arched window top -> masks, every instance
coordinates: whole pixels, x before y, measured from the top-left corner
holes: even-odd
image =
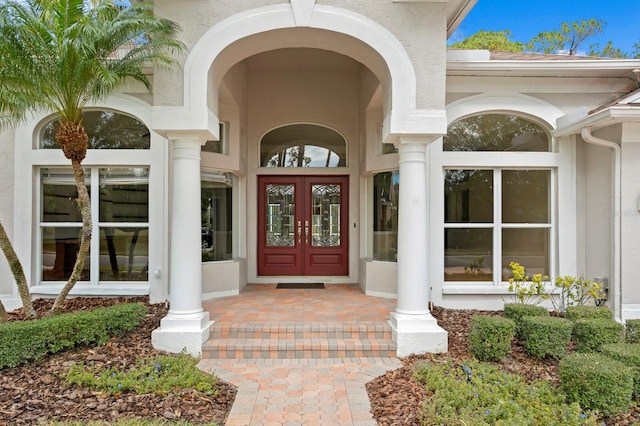
[[[95,110],[83,112],[83,123],[89,139],[89,149],[150,149],[150,131],[142,122],[137,119],[130,116],[111,111],[102,111]],[[60,119],[55,119],[44,125],[40,134],[40,148],[47,149],[60,148],[55,139],[56,124]]]
[[[538,124],[528,119],[518,116],[509,114],[490,113],[463,118],[453,123],[448,128],[447,134],[444,138],[443,151],[518,151],[547,152],[551,150],[550,134]]]
[[[260,161],[262,167],[346,167],[346,142],[343,136],[334,130],[323,126],[308,124],[294,124],[275,129],[264,135],[260,144]]]

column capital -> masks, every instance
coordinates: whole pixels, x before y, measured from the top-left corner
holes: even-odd
[[[442,137],[444,135],[438,134],[421,134],[417,135],[398,135],[395,139],[394,146],[399,149],[404,145],[428,145]]]
[[[165,135],[171,143],[181,142],[185,142],[196,143],[200,146],[204,145],[208,139],[210,139],[207,132],[195,131],[168,131]]]

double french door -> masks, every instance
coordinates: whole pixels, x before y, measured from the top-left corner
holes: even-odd
[[[341,276],[348,275],[348,176],[259,176],[258,181],[258,274],[265,276],[277,275],[288,276]]]

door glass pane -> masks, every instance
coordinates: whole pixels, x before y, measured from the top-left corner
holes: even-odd
[[[294,185],[288,184],[284,185],[278,184],[268,184],[266,188],[266,246],[290,247],[295,246],[295,224],[294,220],[295,204],[295,189]]]
[[[502,203],[502,214],[504,223],[550,223],[550,170],[503,170],[502,175],[503,194]]]
[[[340,246],[340,210],[341,208],[340,185],[336,184],[331,184],[327,185],[312,185],[312,227],[311,231],[312,237],[311,242],[313,247],[335,247]]]
[[[468,229],[462,228],[453,228],[449,229],[445,229],[445,281],[493,281],[493,266],[492,229],[472,228]]]

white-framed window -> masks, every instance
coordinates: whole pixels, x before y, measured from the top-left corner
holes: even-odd
[[[517,262],[525,266],[528,274],[540,273],[551,276],[556,268],[556,237],[558,161],[549,132],[540,124],[531,119],[513,114],[484,113],[460,119],[450,125],[442,145],[443,243],[443,282],[448,283],[471,283],[502,284],[510,277],[510,262]]]
[[[398,222],[399,188],[400,182],[398,170],[384,172],[378,173],[373,176],[373,194],[372,198],[373,208],[373,260],[397,262],[398,237]]]
[[[168,186],[168,177],[164,171],[168,148],[146,124],[150,119],[150,110],[129,98],[116,98],[112,101],[127,111],[91,107],[83,112],[85,129],[89,138],[89,146],[83,166],[90,197],[93,229],[89,252],[80,279],[72,291],[77,295],[149,295],[154,301],[166,298],[166,261],[168,257],[166,223],[168,217],[165,190]],[[16,226],[16,245],[25,259],[24,268],[35,294],[57,294],[68,277],[76,259],[82,222],[76,202],[77,194],[70,163],[55,143],[55,116],[37,117],[16,130],[16,156],[21,167],[15,167],[15,182],[31,182],[15,190],[16,215],[24,219]],[[23,143],[26,138],[32,138],[32,144]]]
[[[99,283],[108,281],[129,282],[148,281],[149,255],[149,167],[107,167],[95,166],[85,168],[85,174],[90,195],[93,223],[91,247],[80,281]],[[71,168],[55,167],[41,167],[40,172],[40,211],[39,224],[40,282],[67,281],[75,263],[79,246],[82,221],[77,205],[77,191]]]
[[[233,258],[233,179],[230,174],[202,173],[201,178],[201,226],[202,262],[229,260]]]

